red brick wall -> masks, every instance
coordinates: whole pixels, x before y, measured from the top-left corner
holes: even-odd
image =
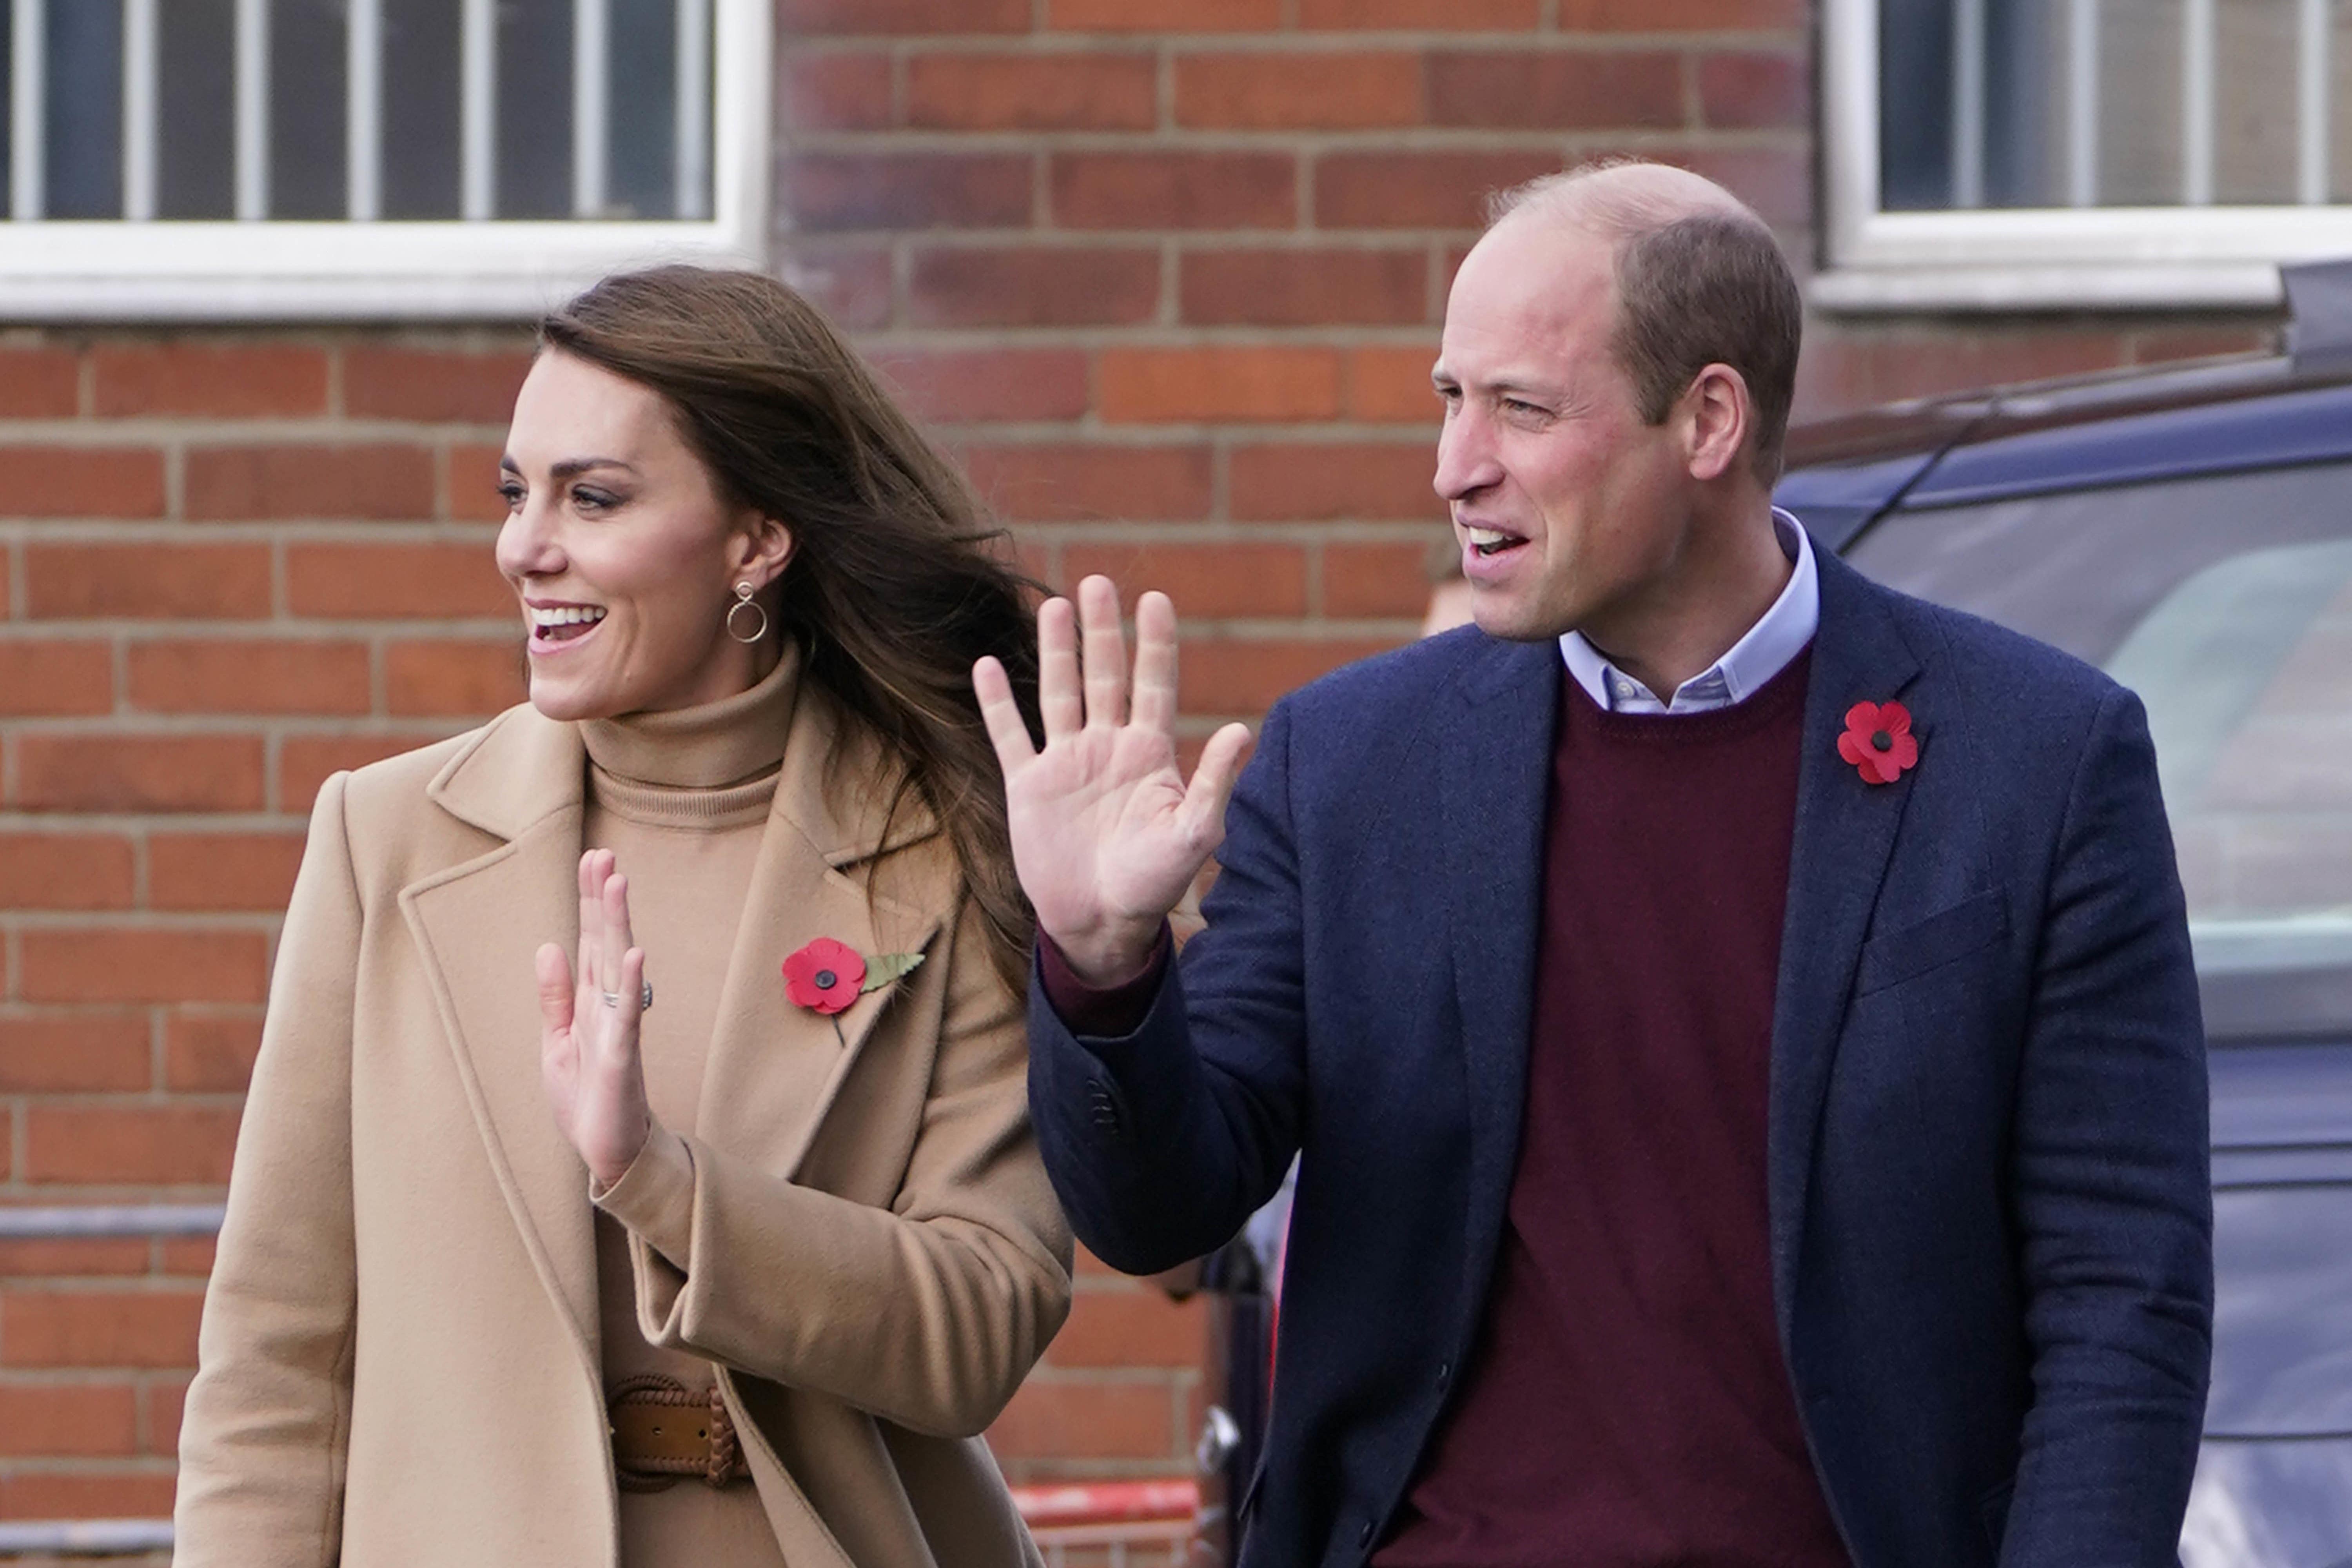
[[[1434,406],[1425,384],[1445,286],[1486,190],[1601,151],[1652,151],[1724,178],[1811,255],[1810,24],[1804,0],[782,0],[779,264],[852,329],[968,460],[1048,580],[1099,570],[1173,593],[1185,617],[1184,707],[1193,734],[1338,663],[1409,637],[1424,598],[1420,563],[1441,512],[1428,488]],[[226,1172],[275,930],[311,795],[325,773],[446,734],[516,699],[513,629],[491,566],[491,462],[522,356],[515,333],[112,330],[0,338],[0,1203],[215,1197]],[[0,1247],[0,1517],[163,1512],[206,1252],[196,1244]],[[1016,1478],[1183,1469],[1198,1409],[1201,1316],[1089,1267],[1071,1325],[992,1436]],[[2263,323],[2156,319],[1815,323],[1801,411],[1818,413],[1922,390],[2253,344]]]

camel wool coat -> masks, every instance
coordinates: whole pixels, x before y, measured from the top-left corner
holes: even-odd
[[[185,1568],[596,1567],[615,1562],[615,1488],[600,1377],[596,1268],[588,1172],[555,1124],[541,1085],[533,952],[546,940],[574,946],[586,757],[579,730],[520,706],[467,736],[331,779],[320,795],[281,943],[182,1430],[175,1563]],[[764,1510],[789,1568],[999,1568],[1039,1560],[980,1434],[1002,1409],[1066,1316],[1071,1243],[1026,1119],[1023,1008],[992,967],[944,834],[911,802],[884,837],[890,793],[876,743],[820,686],[804,679],[719,1008],[695,1126],[678,1131],[694,1163],[689,1271],[631,1237],[638,1319],[648,1340],[713,1362]],[[920,967],[829,1020],[789,1003],[781,960],[819,936],[868,953],[922,952]]]

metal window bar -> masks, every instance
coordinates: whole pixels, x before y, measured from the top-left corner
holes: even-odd
[[[1955,0],[1952,12],[1951,148],[1951,205],[1957,208],[1978,208],[1984,204],[1986,73],[1988,41],[1985,0]]]
[[[46,0],[14,0],[11,25],[11,164],[10,205],[12,220],[39,220],[45,212],[47,46],[46,41]]]
[[[2297,21],[2298,100],[2297,199],[2302,205],[2317,205],[2328,203],[2331,184],[2330,153],[2332,121],[2331,92],[2334,59],[2331,40],[2332,0],[2299,0]]]
[[[496,114],[497,41],[495,0],[463,0],[461,14],[460,67],[461,83],[461,216],[469,221],[485,221],[496,216]]]
[[[593,218],[602,216],[606,205],[610,146],[610,0],[573,0],[572,121],[572,208],[575,218]]]
[[[235,132],[235,213],[239,221],[257,221],[268,218],[269,203],[269,0],[236,0],[235,17],[234,118]]]
[[[150,221],[156,216],[159,163],[159,0],[123,0],[122,54],[122,216],[131,221]]]
[[[2077,207],[2095,206],[2098,201],[2101,0],[2069,0],[2067,42],[2068,101],[2067,108],[2067,186],[2069,205]]]
[[[711,0],[677,0],[676,31],[675,217],[683,220],[698,220],[709,217],[710,154],[709,132],[712,57]]]
[[[2185,0],[2182,14],[2182,203],[2190,206],[2211,205],[2215,194],[2217,26],[2216,0]]]
[[[350,0],[346,19],[346,214],[352,221],[367,222],[380,218],[382,208],[383,71],[383,30],[382,0]]]

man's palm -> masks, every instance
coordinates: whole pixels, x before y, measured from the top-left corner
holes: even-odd
[[[1035,748],[998,662],[984,658],[974,670],[975,686],[1006,780],[1009,826],[1016,868],[1045,933],[1085,979],[1105,984],[1129,977],[1147,964],[1160,925],[1222,839],[1223,811],[1251,738],[1245,726],[1229,725],[1210,740],[1189,787],[1180,770],[1174,740],[1176,631],[1172,607],[1163,595],[1149,594],[1139,602],[1132,706],[1117,593],[1107,579],[1093,577],[1079,584],[1079,612],[1057,598],[1041,608],[1039,698],[1046,744]],[[1082,680],[1078,647],[1081,619],[1086,650]]]

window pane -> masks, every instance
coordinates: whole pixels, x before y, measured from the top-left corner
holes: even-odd
[[[158,7],[160,27],[158,216],[171,218],[225,219],[235,213],[235,0],[173,0]]]
[[[10,25],[0,25],[0,216],[9,213],[13,198],[13,16],[8,5],[0,5],[0,22]],[[15,4],[31,3],[31,0],[14,0]]]
[[[498,158],[497,216],[503,218],[561,218],[572,216],[572,0],[502,0],[498,8]]]
[[[1890,211],[1965,206],[2176,205],[2201,198],[2220,204],[2290,204],[2300,188],[2299,0],[2210,0],[2210,31],[2192,31],[2193,15],[2182,0],[1880,0],[1881,204]],[[2332,104],[2352,103],[2352,7],[2339,5],[2320,47],[2331,53]],[[2352,188],[2352,114],[2327,110],[2332,181],[2338,195]]]
[[[460,211],[460,0],[384,0],[383,6],[383,216],[391,219],[457,218]]]
[[[121,10],[118,4],[94,4],[89,0],[47,0],[47,25],[49,53],[45,109],[47,216],[64,218],[120,218],[122,205],[121,121]]]
[[[274,0],[270,23],[270,216],[327,220],[343,216],[347,209],[345,185],[347,46],[345,0]]]
[[[675,179],[677,36],[675,0],[612,0],[608,215],[617,218],[663,219],[678,216]]]

